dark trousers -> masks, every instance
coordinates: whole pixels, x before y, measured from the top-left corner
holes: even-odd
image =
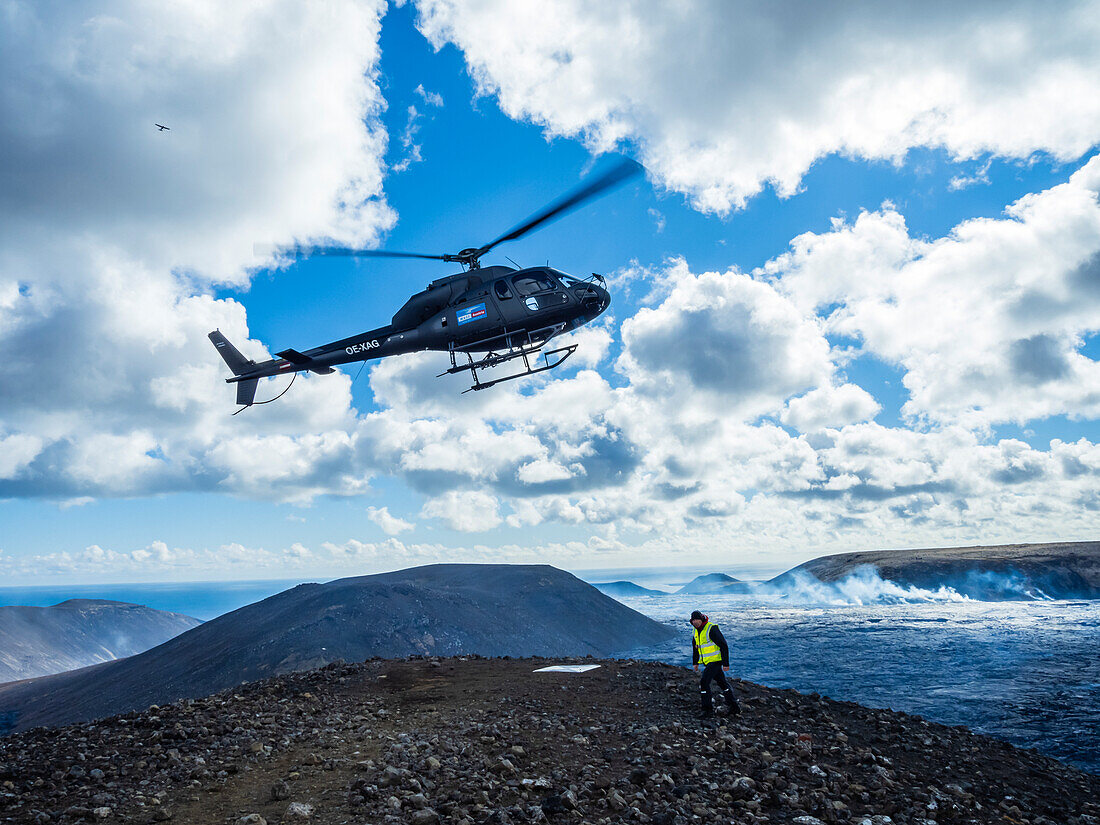
[[[735,710],[739,708],[738,702],[725,676],[720,662],[712,662],[704,666],[700,682],[700,693],[703,712],[713,712],[713,707],[710,692],[710,685],[712,681],[716,682],[724,695],[731,710]]]

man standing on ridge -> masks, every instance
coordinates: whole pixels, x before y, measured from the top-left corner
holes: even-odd
[[[691,615],[690,624],[694,627],[693,640],[693,669],[698,674],[700,661],[704,667],[700,683],[700,691],[703,717],[714,717],[714,709],[709,688],[712,680],[716,681],[725,696],[731,716],[740,714],[740,706],[731,686],[726,679],[724,672],[729,670],[729,658],[728,645],[718,626],[712,623],[706,615],[699,611],[694,611]]]

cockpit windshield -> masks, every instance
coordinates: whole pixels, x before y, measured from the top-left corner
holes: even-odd
[[[555,270],[549,270],[549,272],[561,281],[563,285],[567,288],[571,287],[575,285],[585,283],[579,279],[565,273]]]
[[[556,283],[547,275],[536,271],[526,273],[512,277],[512,282],[517,292],[522,296],[533,295],[542,292],[552,290],[556,288]]]

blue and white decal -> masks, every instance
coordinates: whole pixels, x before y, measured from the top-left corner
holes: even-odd
[[[487,316],[484,302],[456,310],[457,324],[461,325],[482,319]]]

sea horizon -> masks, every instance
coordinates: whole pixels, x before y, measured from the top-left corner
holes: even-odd
[[[326,583],[348,576],[327,577],[307,576],[267,579],[127,582],[77,584],[38,584],[0,587],[0,606],[49,607],[70,599],[103,599],[143,605],[153,609],[182,614],[206,621],[304,583]],[[750,565],[730,565],[718,568],[694,565],[687,567],[667,566],[582,569],[566,570],[589,584],[626,579],[645,587],[671,590],[699,575],[721,572],[743,578],[756,571]]]

